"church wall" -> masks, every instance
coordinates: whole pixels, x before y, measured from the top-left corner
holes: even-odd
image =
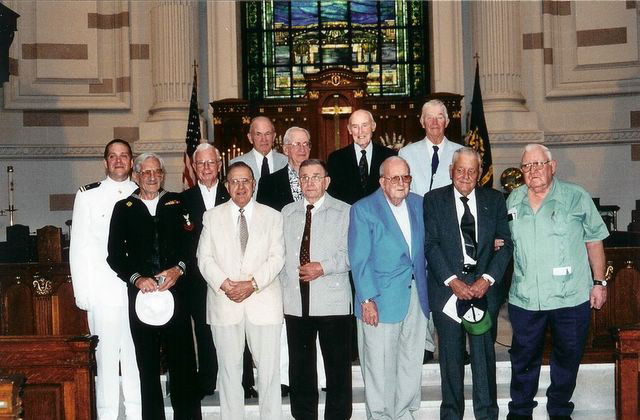
[[[79,3],[7,0],[3,2],[20,14],[18,32],[10,51],[19,75],[3,85],[0,112],[0,209],[7,208],[7,164],[15,167],[17,222],[27,224],[34,230],[46,224],[61,226],[72,216],[68,198],[81,185],[103,178],[101,155],[104,143],[114,137],[122,137],[133,142],[134,151],[160,151],[168,163],[167,189],[179,190],[190,84],[177,105],[177,114],[157,122],[149,122],[157,90],[153,84],[153,48],[163,45],[152,38],[151,9],[159,3],[148,1],[83,1],[80,11],[74,9]],[[620,204],[619,228],[626,229],[636,198],[640,198],[640,163],[631,159],[631,143],[640,143],[638,10],[635,2],[519,2],[521,48],[511,53],[521,55],[521,94],[525,101],[523,112],[487,111],[496,177],[507,167],[518,165],[522,147],[529,141],[544,141],[552,150],[559,164],[559,177],[581,184],[604,204]],[[194,48],[201,64],[199,98],[204,128],[212,122],[208,101],[239,96],[242,88],[238,3],[209,0],[205,2],[175,2],[192,5],[200,27]],[[475,28],[469,26],[473,22],[471,2],[436,2],[432,3],[434,90],[465,94],[463,116],[469,108],[473,85]],[[33,44],[87,44],[87,51],[72,48],[70,53],[82,58],[60,58],[61,50],[33,50]],[[610,45],[592,45],[598,34],[608,34]],[[0,240],[4,240],[8,217],[0,215]],[[528,126],[517,124],[526,113]],[[59,210],[51,210],[51,199]]]

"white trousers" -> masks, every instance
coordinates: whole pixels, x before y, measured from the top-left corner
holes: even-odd
[[[419,407],[420,402],[422,363],[427,319],[421,310],[414,281],[411,288],[411,298],[408,312],[404,320],[398,323],[379,323],[376,327],[366,324],[359,319],[357,323],[359,356],[365,388],[365,402],[367,419],[402,420],[414,419],[414,413]]]
[[[121,307],[100,305],[94,306],[87,312],[89,328],[92,335],[97,335],[99,339],[96,350],[97,375],[96,384],[96,400],[98,420],[118,420],[120,393],[120,381],[119,370],[122,375],[122,386],[126,418],[128,420],[138,420],[142,419],[141,410],[141,402],[140,379],[136,359],[135,350],[131,334],[127,306]]]
[[[220,410],[222,419],[239,420],[244,419],[244,391],[241,383],[245,337],[257,369],[257,389],[259,396],[259,403],[260,419],[265,420],[282,420],[282,404],[280,384],[280,344],[281,324],[267,325],[254,325],[246,319],[237,324],[220,326],[215,324],[211,326],[218,359],[218,377],[220,393]]]

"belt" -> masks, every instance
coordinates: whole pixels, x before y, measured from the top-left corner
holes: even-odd
[[[476,266],[475,264],[464,264],[462,270],[462,274],[467,275],[475,272]]]

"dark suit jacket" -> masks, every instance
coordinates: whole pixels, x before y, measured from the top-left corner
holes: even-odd
[[[129,286],[130,298],[136,294],[138,290],[134,284],[136,276],[152,277],[161,271],[180,264],[185,265],[188,259],[186,251],[188,237],[184,211],[179,194],[161,190],[155,217],[151,216],[146,206],[139,197],[139,188],[131,196],[116,203],[111,219],[108,243],[108,253],[107,262],[120,278]],[[184,290],[185,282],[179,280],[171,289],[172,293]],[[157,234],[157,244],[153,241]]]
[[[196,277],[203,280],[197,265],[196,254],[199,240],[202,229],[202,223],[203,215],[206,209],[198,184],[186,190],[181,193],[182,202],[185,209],[193,226],[193,230],[189,234],[188,266],[187,275]],[[215,206],[227,202],[230,198],[229,194],[222,181],[218,180],[216,192]]]
[[[452,289],[443,282],[453,274],[470,285],[478,277],[486,273],[496,280],[487,293],[488,306],[494,309],[499,306],[500,290],[503,286],[502,277],[512,255],[513,245],[508,225],[505,201],[503,195],[495,189],[479,187],[475,189],[477,209],[478,242],[476,275],[463,276],[461,272],[464,263],[464,259],[454,199],[454,188],[452,184],[428,192],[424,197],[425,245],[425,252],[428,263],[428,284],[429,300],[432,310],[441,311],[452,294]],[[494,251],[494,242],[496,238],[505,240],[499,251]]]
[[[329,175],[331,179],[327,192],[335,198],[351,204],[372,193],[377,190],[379,186],[379,169],[383,161],[387,158],[398,154],[395,150],[373,143],[373,147],[369,175],[367,181],[366,188],[363,189],[360,183],[360,177],[357,158],[352,144],[333,152],[329,155],[327,163]]]
[[[260,178],[257,196],[256,197],[257,202],[268,206],[280,212],[284,206],[294,201],[289,180],[288,171],[288,164],[285,167],[266,176]]]

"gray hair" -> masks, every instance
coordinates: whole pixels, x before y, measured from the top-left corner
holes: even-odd
[[[326,176],[328,175],[328,171],[326,163],[323,160],[314,158],[310,158],[303,161],[300,165],[299,171],[300,170],[305,167],[314,165],[318,165],[322,167]]]
[[[157,159],[160,165],[160,167],[164,172],[165,168],[165,164],[162,157],[155,153],[150,152],[146,152],[141,154],[135,159],[133,168],[134,172],[139,173],[141,169],[141,166],[144,161],[148,159],[153,158]]]
[[[531,143],[526,145],[521,156],[520,162],[521,160],[521,163],[525,153],[531,152],[537,149],[537,150],[541,150],[546,156],[548,160],[553,160],[552,154],[550,150],[545,146],[541,144],[537,143]]]
[[[447,109],[444,103],[440,100],[436,99],[432,99],[423,104],[421,111],[421,119],[423,118],[422,117],[425,113],[427,108],[432,107],[440,107],[445,117],[445,121],[449,121],[449,119]]]
[[[379,171],[379,175],[380,177],[384,176],[384,170],[387,164],[391,163],[395,161],[402,161],[408,169],[410,175],[410,168],[406,160],[401,157],[397,156],[390,156],[384,160],[380,166]]]
[[[285,133],[283,137],[283,144],[290,144],[290,133],[294,131],[300,131],[304,132],[307,137],[307,141],[310,141],[310,135],[309,131],[303,128],[295,126],[291,126],[293,127],[288,128]]]
[[[209,150],[213,149],[218,159],[222,158],[221,157],[220,151],[210,143],[204,142],[205,143],[200,143],[196,148],[193,154],[194,161],[198,152]]]
[[[350,125],[352,115],[356,112],[360,111],[366,113],[369,118],[370,122],[375,125],[375,121],[372,113],[369,111],[365,109],[358,109],[351,113],[349,117],[348,122]]]
[[[456,160],[462,155],[474,156],[477,159],[478,165],[481,169],[482,167],[482,158],[480,154],[477,150],[470,147],[468,147],[464,146],[454,151],[452,158],[451,165],[455,164]]]

